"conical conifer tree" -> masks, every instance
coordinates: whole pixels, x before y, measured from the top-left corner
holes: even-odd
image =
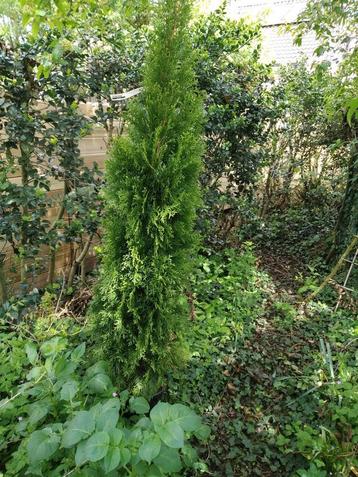
[[[103,351],[113,364],[116,372],[127,386],[146,385],[162,376],[169,368],[177,363],[182,353],[181,331],[188,318],[184,290],[190,269],[196,238],[193,228],[197,208],[200,202],[198,179],[201,166],[202,142],[201,138],[202,102],[197,92],[193,64],[193,56],[188,29],[191,6],[189,0],[162,0],[159,6],[153,41],[150,46],[144,72],[143,91],[139,99],[130,108],[128,136],[116,140],[106,171],[107,176],[104,257],[100,281],[92,309],[95,317],[95,333]]]

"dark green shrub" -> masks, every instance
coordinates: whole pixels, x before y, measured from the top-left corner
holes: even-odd
[[[96,331],[100,346],[122,381],[129,385],[155,380],[179,360],[182,353],[181,328],[186,318],[186,302],[183,291],[190,267],[192,250],[197,238],[193,232],[195,210],[199,203],[198,179],[202,146],[200,135],[202,110],[201,101],[195,90],[193,59],[188,32],[190,5],[189,1],[163,0],[156,25],[156,30],[147,60],[144,75],[144,90],[139,100],[132,105],[129,114],[129,135],[116,140],[107,168],[105,237],[102,274],[93,307]]]
[[[241,200],[251,198],[265,159],[264,145],[267,134],[267,125],[273,113],[268,100],[267,84],[270,80],[270,67],[260,62],[261,42],[261,31],[259,25],[250,23],[245,20],[230,20],[227,15],[225,4],[208,16],[200,17],[193,27],[193,42],[198,53],[197,72],[199,86],[205,93],[205,106],[206,120],[204,129],[206,150],[204,157],[204,169],[200,179],[204,189],[204,207],[201,212],[199,226],[205,231],[206,238],[211,245],[222,245],[226,242],[228,233],[241,214]]]
[[[71,289],[76,273],[81,270],[85,273],[85,259],[96,235],[101,216],[102,206],[97,196],[102,183],[102,175],[96,164],[87,168],[80,150],[80,142],[96,123],[105,127],[108,143],[116,131],[122,132],[124,121],[117,121],[124,104],[112,99],[111,95],[137,86],[143,48],[146,43],[141,32],[134,34],[130,27],[124,32],[114,15],[103,18],[94,11],[89,18],[64,31],[43,27],[39,35],[32,35],[28,30],[19,35],[4,34],[0,47],[0,125],[2,136],[0,147],[0,242],[4,243],[6,251],[11,249],[15,257],[15,270],[21,274],[21,294],[29,293],[36,284],[36,276],[48,267],[48,282],[53,283],[56,278],[56,261],[63,246],[70,243],[72,251],[69,266],[67,288]],[[4,303],[18,290],[12,288],[12,276],[3,265],[3,255],[0,251],[0,304]],[[79,105],[92,102],[94,96],[98,106],[91,118],[84,115]],[[54,182],[61,183],[61,194],[47,194]],[[56,208],[56,218],[50,221],[49,208]],[[47,258],[43,255],[44,245],[51,250]],[[12,179],[21,174],[21,181]]]

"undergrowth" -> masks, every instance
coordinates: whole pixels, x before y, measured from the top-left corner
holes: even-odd
[[[204,257],[193,281],[196,314],[188,331],[191,355],[185,374],[175,374],[171,376],[168,395],[171,400],[180,400],[189,404],[202,414],[212,429],[211,441],[199,449],[208,467],[208,475],[221,476],[349,476],[357,466],[358,420],[358,324],[354,314],[348,311],[333,312],[326,304],[313,304],[304,315],[292,298],[277,290],[268,277],[257,269],[251,245],[241,254],[234,250]]]
[[[185,336],[191,355],[186,367],[171,373],[160,395],[149,403],[140,397],[132,397],[113,383],[104,363],[96,364],[85,320],[72,320],[60,314],[57,297],[45,293],[37,310],[22,316],[22,323],[18,323],[18,314],[7,313],[7,325],[1,329],[0,366],[0,411],[1,415],[0,444],[1,470],[5,476],[26,475],[61,476],[69,472],[73,475],[154,476],[170,475],[246,477],[259,476],[326,477],[330,476],[353,477],[357,471],[358,417],[358,325],[355,313],[347,308],[334,313],[335,295],[329,288],[322,296],[330,305],[314,301],[303,313],[298,301],[316,286],[317,277],[306,279],[293,296],[278,288],[267,274],[259,269],[252,244],[247,243],[242,250],[229,249],[219,252],[203,251],[187,292],[190,310]],[[82,439],[68,446],[62,445],[74,419],[83,412],[95,426]],[[165,408],[162,424],[154,424],[149,407],[155,408],[159,398],[175,406]],[[102,411],[111,413],[113,420],[106,429],[100,429]],[[189,417],[180,428],[174,415],[178,410]],[[92,445],[95,441],[98,460],[92,461]],[[81,360],[85,340],[87,345],[86,360]],[[209,436],[206,424],[212,431],[208,441],[199,440]],[[204,426],[195,417],[203,415]],[[195,430],[187,421],[199,424]]]
[[[165,475],[177,475],[187,467],[199,471],[202,465],[195,449],[189,442],[190,437],[198,441],[208,438],[209,429],[192,410],[181,404],[156,403],[152,408],[144,397],[131,396],[127,390],[119,390],[113,384],[108,373],[109,363],[101,361],[90,366],[84,342],[74,346],[63,336],[58,335],[39,344],[6,332],[0,334],[5,342],[1,348],[0,409],[1,416],[0,437],[0,474],[9,477],[30,475],[60,477],[71,475],[79,477],[109,476],[158,477]]]

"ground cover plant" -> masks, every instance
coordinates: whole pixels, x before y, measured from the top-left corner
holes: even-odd
[[[195,433],[198,439],[206,438],[207,430],[198,415],[184,405],[159,402],[150,410],[150,404],[142,397],[130,397],[128,391],[120,391],[113,385],[107,371],[108,363],[98,362],[87,368],[84,364],[86,349],[85,343],[70,347],[66,337],[56,336],[38,346],[31,341],[22,340],[21,346],[15,337],[8,341],[12,361],[16,361],[17,377],[24,377],[24,382],[14,389],[12,396],[2,400],[0,404],[2,419],[1,446],[2,468],[6,468],[6,475],[82,475],[160,475],[178,473],[182,468],[199,465],[199,457],[187,439]],[[12,376],[1,382],[1,393],[8,391]],[[21,442],[17,450],[12,452],[17,442]]]
[[[254,256],[250,250],[240,254],[231,250],[218,257],[203,258],[193,286],[197,302],[197,322],[191,322],[191,346],[192,356],[186,373],[173,374],[167,391],[172,399],[189,403],[204,416],[212,431],[212,436],[207,445],[200,448],[203,457],[212,475],[242,476],[263,475],[296,475],[309,476],[350,475],[357,465],[357,316],[347,311],[334,314],[328,306],[321,304],[314,305],[306,314],[301,314],[292,297],[272,282],[265,273],[257,269]]]
[[[280,68],[262,62],[260,24],[227,18],[227,4],[207,15],[199,14],[198,2],[176,0],[116,2],[23,0],[9,4],[0,0],[0,124],[0,476],[182,477],[353,477],[358,475],[358,381],[357,154],[356,50],[353,46],[356,7],[353,1],[309,1],[292,33],[298,44],[304,31],[312,30],[317,38],[316,62],[304,60]],[[80,141],[96,124],[104,128],[109,155],[104,176],[81,157]],[[56,258],[63,244],[73,250],[61,279],[56,276]],[[21,278],[21,287],[15,290],[5,262],[9,246],[15,256],[15,271]],[[95,240],[98,268],[87,275],[84,260]],[[92,117],[80,113],[83,103],[95,100],[98,105]],[[46,269],[49,285],[41,290],[32,286]],[[54,198],[50,189],[54,178],[63,186],[62,194]],[[135,88],[132,99],[118,102],[118,94]],[[334,67],[318,55],[328,51],[336,60]],[[55,202],[59,210],[54,218],[47,217]]]

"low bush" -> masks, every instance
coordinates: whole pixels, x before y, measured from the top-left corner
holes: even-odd
[[[195,450],[188,441],[192,436],[201,441],[208,436],[208,429],[197,415],[184,405],[159,402],[151,409],[149,403],[142,397],[130,397],[128,390],[119,392],[113,385],[107,371],[107,362],[98,362],[90,366],[84,364],[91,360],[85,359],[86,345],[82,343],[75,347],[69,345],[67,338],[56,336],[38,346],[33,342],[9,334],[1,348],[1,356],[4,360],[1,370],[0,391],[3,398],[0,402],[1,423],[0,432],[0,469],[6,477],[27,475],[50,476],[135,476],[151,476],[176,475],[186,468],[200,468],[201,464]]]

